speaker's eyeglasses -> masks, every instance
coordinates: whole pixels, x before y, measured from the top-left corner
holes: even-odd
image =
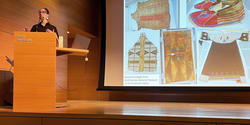
[[[48,14],[47,13],[47,11],[39,11],[39,14],[44,13]]]

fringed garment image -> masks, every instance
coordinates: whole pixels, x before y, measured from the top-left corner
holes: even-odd
[[[245,83],[246,81],[246,76],[242,60],[242,57],[237,42],[244,41],[248,41],[248,33],[234,32],[227,32],[211,31],[209,32],[203,32],[202,35],[201,40],[205,41],[209,40],[208,41],[212,42],[212,43],[201,74],[200,80],[206,81],[213,80],[221,80],[228,81],[226,80],[234,81],[238,83]]]

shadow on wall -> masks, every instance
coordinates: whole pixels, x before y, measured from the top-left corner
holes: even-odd
[[[14,61],[12,60],[7,56],[5,56],[6,60],[11,66],[11,68],[7,70],[7,69],[0,70],[0,106],[12,106],[13,104],[13,73]]]
[[[0,106],[12,106],[13,104],[13,73],[10,71],[1,71],[0,69]]]

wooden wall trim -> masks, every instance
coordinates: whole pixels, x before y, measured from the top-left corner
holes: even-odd
[[[249,96],[250,98],[250,92],[147,92],[139,91],[141,92],[135,91],[110,91],[109,96],[109,100],[114,101],[137,101],[156,102],[191,102],[210,103],[250,103]]]

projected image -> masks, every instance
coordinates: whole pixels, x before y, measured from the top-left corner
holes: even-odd
[[[250,42],[249,38],[250,26],[250,0],[124,0],[124,39],[123,43],[124,47],[123,53],[124,57],[123,64],[123,86],[205,86],[212,87],[221,86],[225,87],[236,86],[250,86]]]
[[[194,8],[198,10],[199,11],[193,12],[189,15],[193,23],[194,23],[198,26],[203,27],[213,27],[225,25],[229,25],[235,23],[240,23],[243,18],[245,14],[243,3],[243,0],[204,0],[200,2],[199,2],[194,5]]]
[[[230,85],[234,85],[238,83],[244,83],[243,85],[247,83],[249,68],[249,56],[247,59],[247,54],[249,54],[250,45],[248,39],[249,41],[248,30],[226,30],[222,31],[206,30],[202,30],[200,36],[199,44],[200,48],[200,56],[199,61],[200,65],[198,68],[200,71],[199,75],[198,73],[199,83],[203,85],[206,85],[210,83],[217,83],[213,85],[221,84],[226,86]],[[214,84],[209,84],[212,85]]]
[[[170,23],[169,4],[168,0],[149,0],[145,2],[138,2],[137,7],[135,12],[131,14],[132,18],[136,21],[138,29],[139,30],[142,28],[146,28],[156,30],[164,29],[169,28]]]
[[[180,15],[178,15],[178,2],[174,0],[125,0],[124,13],[125,14],[124,19],[125,31],[138,31],[142,29],[158,30],[165,29],[178,28],[178,20]]]
[[[187,26],[189,27],[204,28],[216,28],[220,29],[231,28],[240,28],[238,27],[244,28],[248,27],[249,29],[249,25],[248,20],[250,19],[249,14],[249,0],[192,0],[188,2],[187,3],[187,10],[186,12],[188,16],[187,21],[189,25]]]
[[[163,67],[165,70],[165,77],[166,83],[171,83],[181,81],[186,81],[195,80],[194,69],[193,57],[192,48],[192,44],[191,31],[189,30],[180,30],[178,31],[167,31],[163,32],[164,50],[164,57],[163,61],[165,62]]]
[[[157,49],[155,45],[150,41],[149,41],[144,33],[142,33],[139,38],[138,42],[135,43],[133,47],[128,52],[128,69],[135,72],[155,72],[157,69]]]
[[[142,29],[143,30],[132,32],[127,32],[126,35],[126,44],[124,44],[124,58],[123,62],[124,62],[123,66],[124,72],[124,85],[129,86],[134,86],[136,85],[141,86],[139,85],[148,86],[155,85],[160,83],[160,78],[161,72],[160,68],[161,64],[160,59],[160,54],[159,50],[160,46],[160,32],[158,31],[154,31]]]

